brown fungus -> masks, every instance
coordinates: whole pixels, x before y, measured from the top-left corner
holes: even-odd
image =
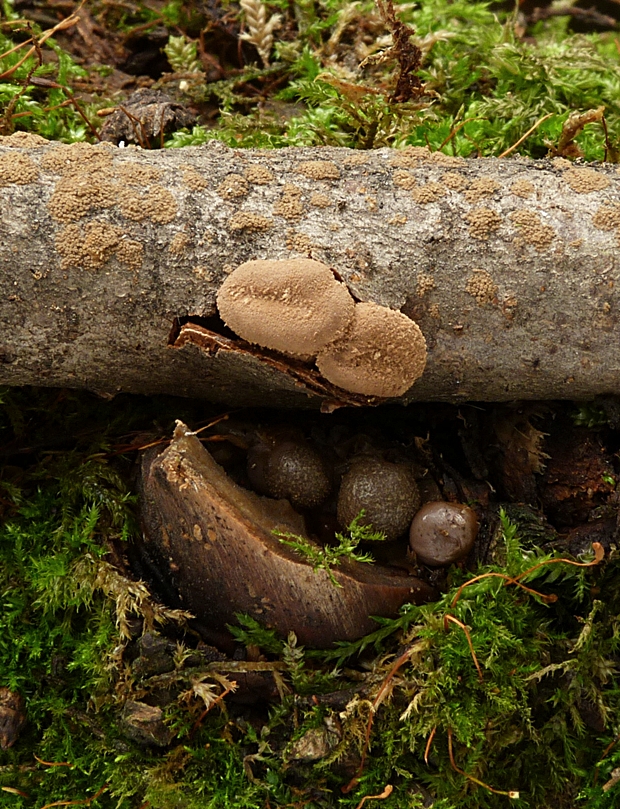
[[[466,505],[439,501],[426,503],[416,514],[410,527],[410,546],[420,562],[426,565],[440,567],[449,565],[464,558],[471,551],[478,532],[478,522],[474,511]]]
[[[355,461],[342,480],[337,503],[337,517],[339,525],[344,529],[364,510],[362,522],[385,534],[387,540],[394,540],[405,532],[420,504],[420,497],[416,482],[410,470],[405,465],[392,463],[375,458],[367,457]]]
[[[348,391],[370,396],[393,397],[403,395],[423,373],[426,362],[426,344],[423,334],[416,323],[401,312],[372,303],[358,303],[355,307],[355,315],[349,328],[343,336],[328,345],[318,354],[317,365],[322,375],[333,384]]]
[[[330,475],[322,458],[317,451],[302,438],[294,436],[282,436],[270,442],[259,442],[249,450],[247,462],[248,476],[256,492],[278,499],[285,498],[296,508],[313,508],[320,505],[327,497],[331,489]]]
[[[32,183],[37,180],[39,173],[37,166],[34,162],[28,155],[16,152],[4,155],[0,167],[0,187],[8,186],[12,184],[19,185],[24,185]]]
[[[355,304],[345,285],[337,281],[328,266],[312,259],[291,259],[287,260],[255,260],[246,262],[233,271],[224,282],[217,295],[218,310],[225,323],[238,335],[249,342],[271,349],[298,356],[313,356],[329,342],[338,337],[348,326],[354,315]]]

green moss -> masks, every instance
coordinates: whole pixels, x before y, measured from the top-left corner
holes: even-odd
[[[392,98],[399,70],[397,49],[390,51],[385,36],[389,29],[370,2],[354,6],[344,0],[327,0],[319,5],[299,0],[294,3],[275,2],[286,18],[281,29],[276,30],[271,68],[249,65],[240,71],[224,64],[226,78],[206,84],[203,78],[187,82],[187,97],[199,105],[216,103],[219,111],[214,125],[197,125],[191,132],[180,130],[168,137],[167,146],[199,145],[215,137],[234,147],[276,148],[286,146],[336,145],[362,149],[383,146],[426,145],[458,155],[498,156],[515,145],[533,127],[533,131],[517,149],[522,156],[541,157],[558,145],[568,115],[604,106],[608,141],[601,122],[587,124],[574,140],[587,160],[616,159],[620,142],[620,83],[614,33],[583,35],[570,32],[568,16],[539,21],[523,36],[515,13],[493,10],[488,3],[442,0],[395,6],[398,19],[412,28],[425,53],[420,75],[427,94],[401,102]],[[33,55],[0,87],[0,116],[5,134],[15,128],[32,130],[46,137],[65,141],[93,139],[97,107],[110,106],[107,100],[79,104],[83,115],[71,102],[71,85],[87,74],[50,38],[43,47],[54,49],[58,65],[40,65]],[[106,23],[126,33],[154,24],[166,26],[171,36],[166,50],[175,69],[203,70],[197,55],[198,31],[204,26],[200,11],[174,0],[157,12],[144,6],[106,11]],[[15,45],[16,29],[7,28],[0,33],[0,54]],[[3,59],[3,69],[9,68],[23,56],[24,48]],[[51,78],[58,86],[34,86],[34,77]],[[370,56],[365,67],[358,67],[364,52]],[[16,17],[5,0],[4,15]]]
[[[93,806],[136,809],[146,801],[158,809],[281,807],[302,801],[309,807],[354,809],[364,795],[380,795],[390,783],[394,790],[382,807],[422,807],[424,789],[442,809],[515,806],[605,809],[614,805],[614,788],[603,792],[620,755],[614,745],[620,692],[613,678],[618,656],[619,573],[616,552],[600,566],[575,567],[519,539],[519,526],[502,516],[503,539],[494,563],[472,572],[452,568],[446,592],[438,602],[420,607],[405,605],[396,619],[378,619],[375,633],[325,652],[301,648],[292,635],[285,641],[245,616],[233,631],[240,644],[259,650],[282,695],[270,705],[240,706],[223,694],[237,675],[229,663],[201,665],[192,654],[196,636],[183,630],[181,615],[161,606],[114,561],[137,535],[133,496],[127,484],[133,456],[126,448],[170,433],[174,414],[194,424],[211,415],[192,403],[124,396],[110,404],[76,393],[10,391],[0,409],[0,436],[6,460],[2,480],[3,525],[0,534],[0,682],[25,696],[28,724],[15,746],[4,753],[0,785],[26,794],[10,793],[10,805],[29,809],[53,801],[90,799],[105,787]],[[125,737],[120,720],[126,699],[156,701],[163,686],[172,688],[172,699],[164,705],[164,721],[177,735],[168,749],[144,749]],[[173,671],[158,675],[140,674],[131,665],[137,621],[177,643]],[[326,745],[315,760],[305,760],[299,751],[317,739]],[[488,790],[519,791],[518,801]],[[241,670],[253,671],[251,662],[241,663]]]
[[[39,53],[53,51],[53,63],[44,64],[36,51],[24,59],[31,47],[27,43],[20,48],[16,48],[17,43],[24,40],[24,34],[41,39],[43,32],[36,23],[19,23],[6,2],[4,15],[15,19],[14,24],[5,28],[0,25],[0,55],[9,53],[1,58],[2,72],[8,74],[0,82],[0,135],[7,135],[16,129],[30,131],[48,139],[69,142],[82,141],[94,135],[97,105],[91,102],[77,101],[70,88],[74,82],[84,80],[88,75],[86,70],[75,63],[71,56],[50,37],[39,48]]]
[[[396,7],[400,20],[414,27],[419,42],[433,41],[420,73],[428,95],[401,104],[390,99],[396,76],[396,62],[393,56],[378,66],[350,72],[353,28],[345,28],[333,59],[326,58],[325,43],[352,12],[349,5],[332,1],[323,7],[309,27],[299,22],[295,48],[275,44],[282,61],[270,69],[288,79],[277,97],[281,102],[302,102],[306,111],[292,116],[247,110],[247,99],[234,88],[244,87],[243,76],[219,84],[221,94],[226,86],[228,97],[219,125],[209,133],[231,145],[267,147],[329,145],[363,148],[386,146],[425,145],[461,156],[497,156],[514,145],[532,127],[538,126],[517,151],[522,154],[539,158],[558,142],[569,113],[604,106],[611,147],[618,146],[620,135],[618,59],[612,35],[574,35],[568,29],[568,16],[538,23],[527,40],[517,37],[515,15],[493,12],[486,3],[440,1]],[[590,124],[577,136],[576,142],[588,161],[605,158],[606,144],[602,124]],[[385,32],[369,19],[373,8],[368,4],[352,17],[352,27],[363,29],[366,24],[377,38]],[[167,145],[176,146],[202,141],[208,130],[199,126],[191,136],[174,136]],[[246,108],[242,114],[229,114],[236,103]],[[340,68],[338,57],[347,60],[347,69]],[[379,45],[370,46],[369,53],[380,51]]]
[[[328,571],[332,584],[336,587],[343,587],[332,573],[332,568],[341,564],[342,559],[348,559],[363,563],[370,563],[374,561],[372,555],[366,552],[361,552],[357,549],[361,542],[378,541],[385,541],[385,534],[374,530],[372,526],[361,524],[364,514],[364,509],[349,525],[346,533],[335,533],[336,544],[323,547],[319,546],[303,537],[290,533],[278,531],[273,532],[281,543],[291,548],[311,565],[314,571],[321,569]]]

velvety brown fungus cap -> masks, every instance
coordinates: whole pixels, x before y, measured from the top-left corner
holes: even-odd
[[[355,315],[349,328],[344,335],[324,348],[317,357],[317,365],[322,375],[330,382],[345,390],[370,396],[389,397],[401,396],[422,375],[426,361],[426,342],[420,329],[414,321],[398,311],[372,303],[358,303],[355,307]]]
[[[415,515],[410,530],[410,546],[420,562],[427,565],[440,567],[449,565],[465,557],[471,551],[478,532],[478,521],[472,509],[465,505],[438,501],[426,503]]]
[[[355,304],[345,285],[337,280],[327,265],[311,259],[291,259],[287,260],[255,260],[244,263],[231,273],[218,292],[217,303],[220,315],[226,324],[243,339],[267,348],[299,356],[315,356],[318,351],[341,334],[353,319]]]

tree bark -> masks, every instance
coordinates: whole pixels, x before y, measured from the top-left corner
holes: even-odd
[[[314,368],[261,352],[217,332],[215,295],[226,274],[248,259],[310,256],[333,266],[356,299],[400,309],[419,323],[429,347],[426,372],[401,399],[442,401],[577,398],[620,393],[620,350],[617,336],[620,287],[620,176],[615,166],[577,166],[564,161],[464,160],[419,149],[363,151],[340,149],[231,150],[214,141],[205,147],[152,151],[102,145],[48,143],[33,135],[18,133],[0,141],[0,384],[80,387],[111,395],[121,392],[179,394],[240,405],[312,406],[364,402],[325,385]]]

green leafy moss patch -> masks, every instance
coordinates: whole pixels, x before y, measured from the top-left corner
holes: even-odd
[[[242,615],[233,630],[235,649],[219,650],[202,642],[187,615],[153,596],[149,585],[137,580],[130,556],[139,536],[133,491],[135,448],[167,437],[176,415],[198,425],[211,415],[196,403],[123,396],[109,404],[83,393],[15,390],[5,393],[0,418],[2,456],[0,554],[0,687],[22,695],[27,724],[10,747],[0,753],[0,805],[27,809],[69,804],[126,809],[316,807],[356,807],[368,795],[388,809],[431,806],[441,809],[515,806],[602,809],[616,805],[620,692],[617,687],[619,590],[617,552],[595,548],[578,560],[542,545],[516,507],[500,514],[496,549],[489,563],[472,570],[452,567],[441,600],[421,607],[405,605],[396,619],[379,619],[371,636],[324,651],[305,649]]]

